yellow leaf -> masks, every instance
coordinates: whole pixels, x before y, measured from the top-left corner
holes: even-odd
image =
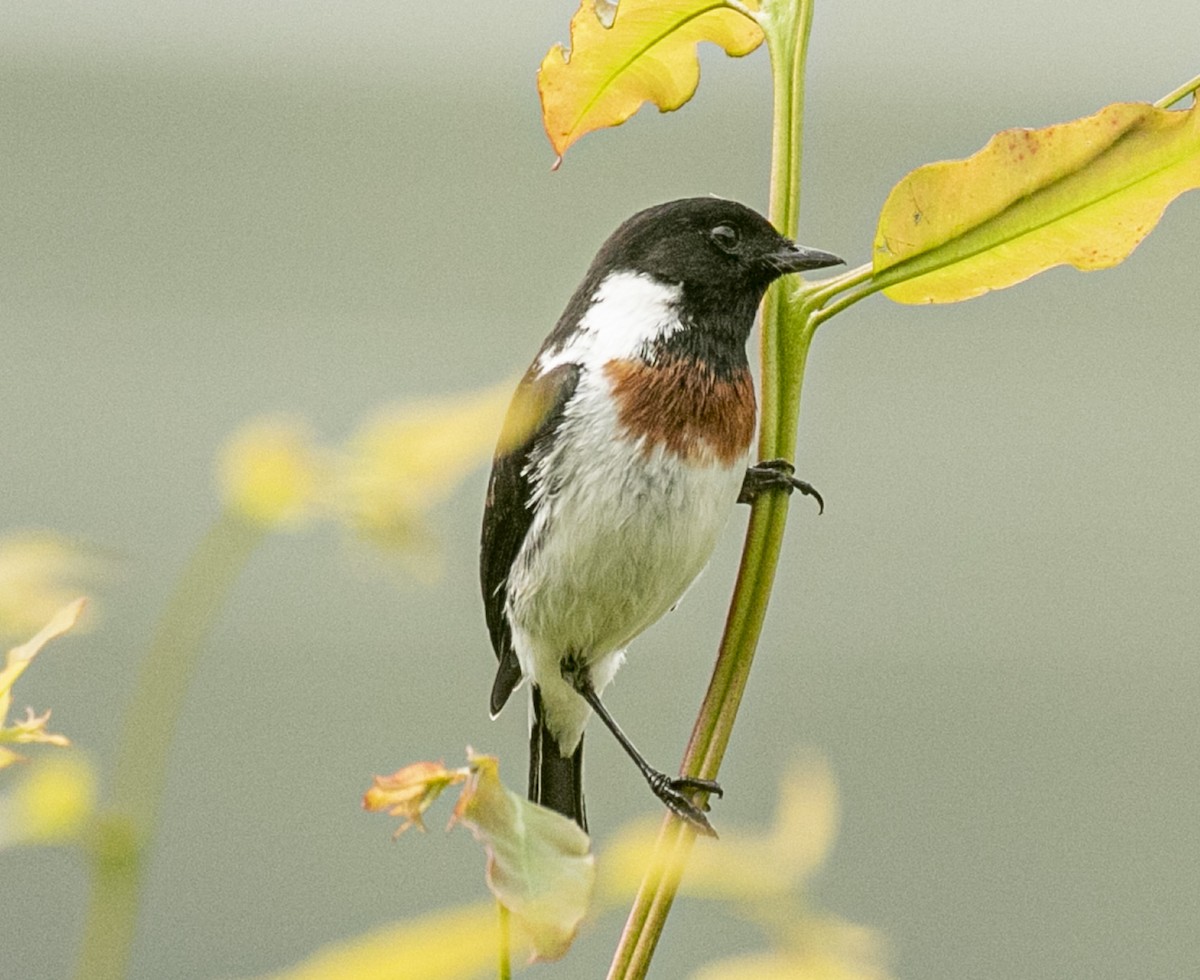
[[[1184,191],[1200,186],[1200,107],[1175,112],[1140,103],[1113,104],[1091,116],[1038,130],[1016,129],[1000,132],[981,150],[967,159],[929,164],[910,173],[893,189],[881,212],[874,245],[874,277],[889,298],[902,303],[953,302],[1012,285],[1054,266],[1067,263],[1081,270],[1105,268],[1121,262],[1154,227],[1168,203]]]
[[[662,111],[676,110],[691,98],[700,80],[696,44],[710,40],[736,58],[754,51],[765,37],[753,15],[756,3],[735,4],[724,0],[621,0],[611,28],[604,27],[591,0],[583,0],[571,21],[570,53],[558,44],[544,58],[537,78],[546,132],[559,158],[579,137],[599,128],[620,125],[649,100]]]
[[[488,974],[497,961],[499,945],[496,908],[491,903],[442,911],[414,921],[395,924],[350,941],[323,949],[295,967],[272,975],[262,980],[452,980],[462,980]]]

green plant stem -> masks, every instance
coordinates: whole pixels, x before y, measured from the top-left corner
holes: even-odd
[[[789,502],[784,494],[766,494],[753,505],[734,593],[714,670],[680,772],[715,779],[727,747],[762,626],[780,552]],[[770,216],[777,229],[794,236],[798,224],[805,60],[812,15],[812,0],[779,0],[763,3],[759,19],[766,33],[775,91]],[[768,293],[762,316],[762,403],[759,446],[760,458],[792,457],[795,452],[800,390],[812,330],[798,326],[795,316],[806,308],[803,297],[790,299],[778,284]],[[609,980],[644,978],[677,891],[695,833],[673,816],[667,816],[660,830],[651,872],[643,879],[609,971]]]
[[[498,980],[511,980],[512,975],[511,962],[511,934],[510,911],[502,902],[497,902],[498,918]]]
[[[112,801],[89,840],[93,879],[77,976],[82,980],[120,980],[126,975],[135,929],[141,887],[157,824],[171,739],[199,653],[234,580],[265,533],[265,527],[226,513],[215,523],[194,552],[166,606],[141,669],[125,722],[114,775]]]
[[[772,156],[768,214],[775,227],[789,236],[796,237],[799,222],[803,129],[804,72],[812,13],[812,0],[783,0],[763,4],[762,21],[771,61],[773,90]],[[783,286],[778,283],[768,294],[762,312],[761,362],[763,373],[759,452],[763,459],[781,457],[780,444],[786,437],[777,429],[782,417],[776,399],[784,385],[781,369],[786,359],[786,304],[782,302]]]

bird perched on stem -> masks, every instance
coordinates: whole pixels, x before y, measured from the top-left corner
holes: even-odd
[[[651,207],[626,220],[601,247],[584,278],[517,388],[493,463],[482,528],[481,581],[488,628],[499,665],[491,695],[491,713],[496,715],[523,680],[531,681],[529,797],[587,826],[582,783],[583,733],[592,712],[600,716],[664,804],[703,833],[714,833],[694,794],[721,794],[717,783],[685,776],[672,778],[648,764],[610,715],[599,697],[620,666],[630,642],[676,604],[707,563],[734,504],[770,490],[814,492],[783,459],[746,467],[755,426],[755,397],[745,346],[766,287],[782,275],[839,264],[833,254],[795,245],[758,213],[734,201],[694,197]]]

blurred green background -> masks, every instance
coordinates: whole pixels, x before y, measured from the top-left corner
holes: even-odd
[[[698,99],[674,115],[645,114],[573,148],[557,174],[539,122],[533,74],[548,46],[566,38],[570,4],[314,3],[41,0],[0,6],[0,301],[3,323],[0,529],[52,528],[110,559],[89,634],[59,642],[19,683],[16,704],[54,708],[54,725],[108,767],[140,654],[182,563],[218,510],[211,461],[228,433],[259,412],[295,412],[334,442],[389,401],[488,386],[524,368],[606,234],[636,208],[675,197],[716,192],[764,208],[771,108],[765,51],[735,63],[707,50]],[[842,835],[814,890],[819,905],[884,934],[895,975],[930,980],[987,977],[1053,980],[1200,976],[1200,492],[1199,195],[1187,196],[1121,268],[1085,276],[1066,269],[965,305],[905,309],[875,297],[823,328],[808,365],[799,471],[825,494],[826,515],[797,500],[759,659],[723,773],[717,827],[758,826],[770,819],[777,771],[807,746],[829,758],[842,788]],[[482,857],[463,833],[388,840],[392,824],[358,809],[369,776],[421,758],[460,760],[464,745],[499,754],[511,784],[524,781],[524,710],[486,717],[493,665],[476,588],[477,528],[485,477],[482,467],[435,516],[445,557],[436,583],[408,580],[330,527],[268,540],[239,582],[204,656],[175,742],[159,849],[150,872],[132,977],[209,979],[274,970],[337,938],[482,894]],[[972,153],[997,129],[1072,119],[1113,101],[1156,98],[1200,70],[1200,5],[1160,2],[818,4],[812,42],[802,240],[865,262],[877,211],[892,183],[921,162]],[[740,546],[745,510],[736,515],[712,567],[681,608],[637,643],[609,703],[650,759],[674,767],[705,686]],[[72,851],[1,854],[0,976],[7,980],[68,976],[82,920],[86,876]],[[709,959],[758,946],[760,934],[719,907],[682,901],[669,923],[654,975],[679,978]],[[656,805],[610,738],[590,739],[588,798],[597,839]],[[601,976],[623,921],[612,915],[589,926],[570,959],[537,975]]]

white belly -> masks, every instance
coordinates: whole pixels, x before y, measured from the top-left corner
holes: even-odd
[[[676,604],[707,563],[739,493],[745,470],[745,457],[731,465],[686,463],[659,445],[646,455],[642,446],[619,436],[604,381],[593,377],[580,380],[585,392],[561,427],[553,458],[540,462],[541,471],[562,474],[557,486],[544,486],[542,505],[510,576],[508,610],[516,650],[524,673],[541,688],[548,722],[565,750],[576,743],[589,713],[585,703],[561,678],[560,661],[568,655],[591,667],[592,683],[599,692],[611,679],[629,642]]]

